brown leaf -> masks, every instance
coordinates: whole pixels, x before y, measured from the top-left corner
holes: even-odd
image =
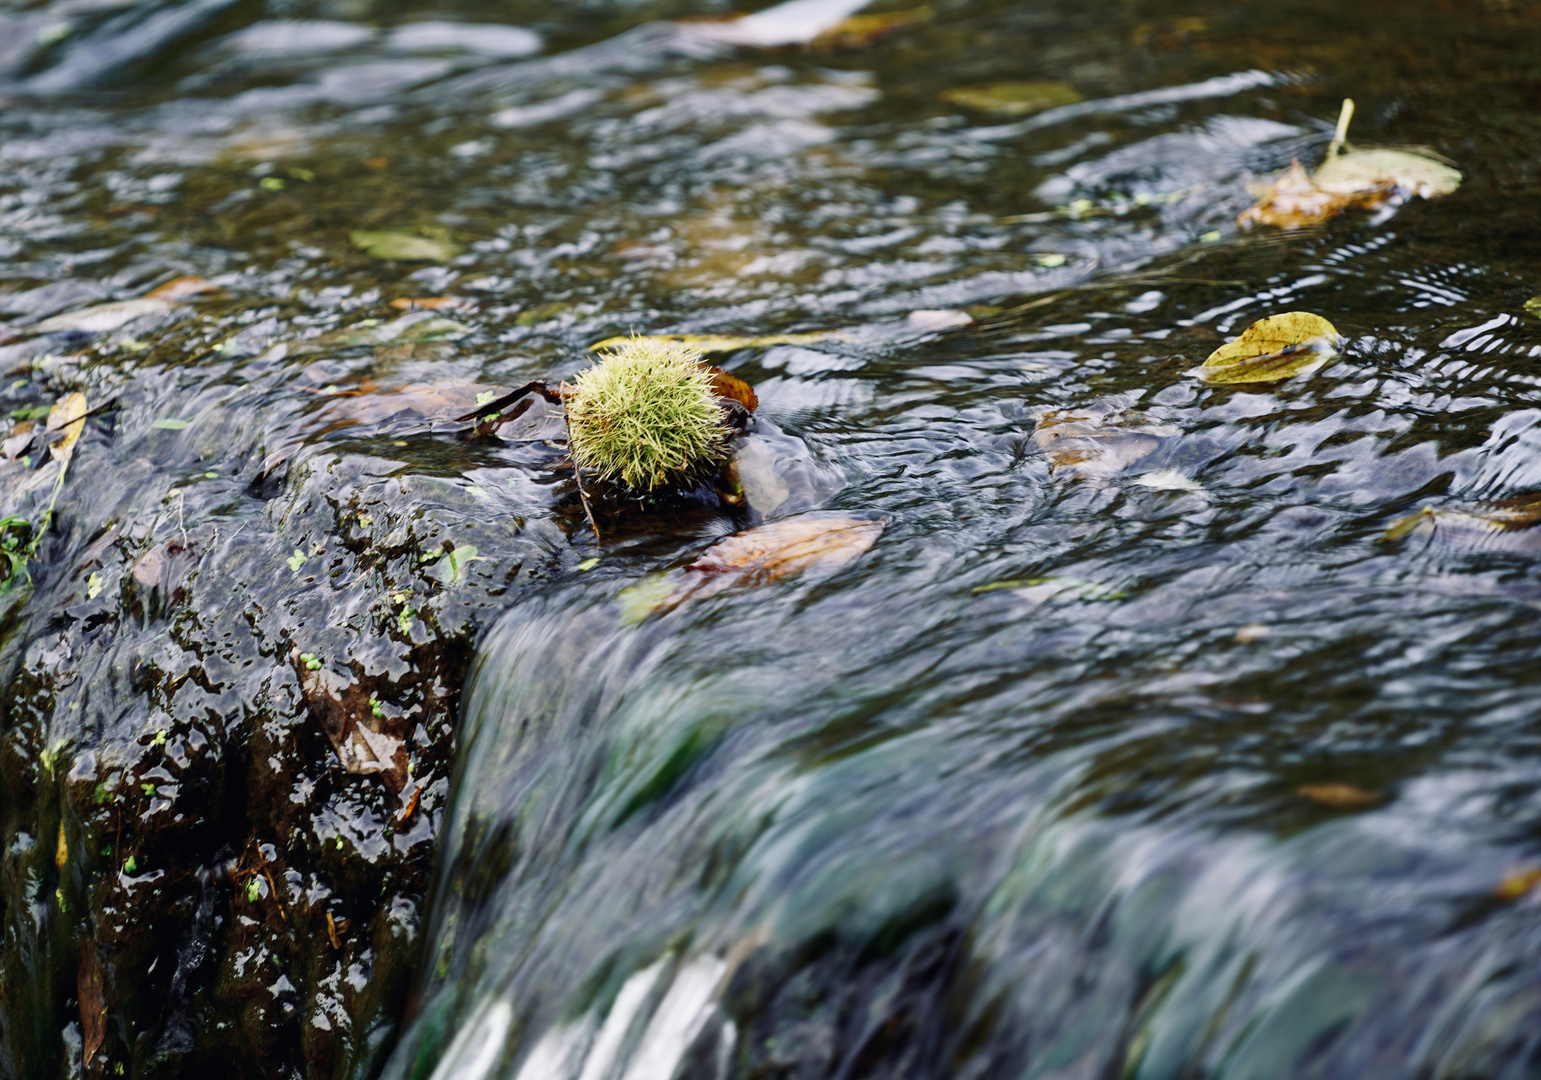
[[[901,11],[876,14],[849,16],[831,28],[821,33],[810,42],[810,47],[815,50],[855,49],[866,46],[903,28],[934,19],[934,11],[928,4],[917,8]]]
[[[1033,444],[1044,452],[1056,474],[1063,472],[1090,477],[1110,476],[1149,455],[1161,446],[1163,440],[1179,433],[1173,426],[1144,423],[1137,417],[1124,415],[1112,406],[1099,404],[1079,411],[1051,410],[1039,416],[1032,437]]]
[[[1351,785],[1340,783],[1303,784],[1297,790],[1297,794],[1322,805],[1340,808],[1356,807],[1372,804],[1381,800],[1381,794]]]
[[[655,612],[669,610],[690,598],[710,596],[730,588],[767,584],[814,571],[831,573],[851,563],[870,548],[886,526],[887,517],[869,518],[835,513],[807,515],[761,525],[722,540],[676,575],[659,575],[622,593],[623,621],[636,622]]]
[[[1254,192],[1259,195],[1259,202],[1241,214],[1237,220],[1239,226],[1270,225],[1288,230],[1321,223],[1353,207],[1373,208],[1385,200],[1394,190],[1394,185],[1387,184],[1355,191],[1327,191],[1318,186],[1297,159],[1287,172],[1274,182]]]
[[[175,303],[194,296],[220,292],[220,287],[200,277],[184,276],[167,282],[145,294],[146,297],[164,300]]]
[[[138,584],[148,590],[160,589],[170,603],[175,601],[188,574],[198,565],[199,556],[194,546],[173,540],[152,547],[137,559],[131,569],[132,576]]]
[[[106,1008],[103,984],[103,974],[93,946],[87,943],[80,960],[77,975],[77,996],[79,1005],[83,1043],[82,1061],[87,1067],[102,1046],[106,1032]]]
[[[1541,867],[1530,867],[1512,871],[1507,874],[1494,891],[1494,895],[1498,900],[1513,901],[1523,898],[1541,885]]]
[[[469,301],[460,297],[443,296],[421,298],[401,297],[390,301],[390,307],[403,311],[454,309],[469,306]]]
[[[308,706],[336,751],[342,765],[348,772],[361,775],[378,774],[392,794],[402,792],[409,774],[408,733],[404,718],[374,715],[372,696],[352,675],[345,676],[324,664],[312,668],[295,646],[290,655]]]
[[[17,423],[11,428],[11,433],[0,445],[0,453],[8,460],[13,461],[28,450],[34,439],[36,426],[33,421],[24,420]]]
[[[719,397],[735,401],[751,412],[756,410],[758,403],[757,396],[751,386],[743,380],[712,365],[702,362],[701,366],[712,375],[712,390]]]

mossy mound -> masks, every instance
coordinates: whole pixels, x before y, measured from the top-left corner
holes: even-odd
[[[663,486],[689,483],[722,462],[727,456],[728,429],[710,371],[699,353],[682,343],[635,338],[602,355],[598,364],[580,373],[563,391],[575,467],[604,480],[616,481],[635,491],[648,492]]]

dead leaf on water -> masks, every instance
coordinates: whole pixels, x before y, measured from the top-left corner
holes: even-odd
[[[447,239],[435,239],[404,231],[376,230],[356,230],[349,233],[350,242],[372,257],[384,260],[445,262],[461,254],[464,249],[459,245]]]
[[[1173,426],[1145,422],[1138,414],[1125,414],[1115,403],[1097,402],[1084,409],[1045,411],[1037,419],[1032,437],[1032,443],[1044,453],[1056,475],[1063,473],[1094,478],[1111,476],[1154,452],[1164,440],[1179,434],[1179,429]]]
[[[1541,867],[1531,867],[1514,870],[1508,873],[1494,891],[1495,898],[1505,901],[1512,901],[1520,899],[1528,895],[1541,885]]]
[[[710,596],[731,588],[763,585],[812,572],[832,573],[848,565],[872,547],[886,525],[886,517],[871,518],[834,513],[807,515],[761,525],[720,541],[682,571],[647,579],[622,594],[623,616],[627,622],[636,622],[655,612],[670,610],[687,599]]]
[[[941,94],[942,99],[950,104],[1001,115],[1022,116],[1084,101],[1083,96],[1067,83],[1050,81],[1009,81],[948,89]]]
[[[167,313],[175,307],[176,303],[161,297],[148,296],[139,298],[106,303],[55,316],[30,327],[30,332],[42,334],[75,331],[91,333],[106,333],[119,328],[136,319],[147,316]]]
[[[46,425],[47,433],[62,432],[62,436],[50,446],[50,453],[56,461],[67,462],[73,454],[73,448],[84,430],[84,418],[89,409],[85,394],[77,391],[66,395],[58,400],[50,410]]]
[[[685,343],[700,353],[729,352],[747,348],[761,348],[779,345],[800,345],[832,340],[849,340],[848,335],[838,331],[816,332],[755,336],[674,334],[623,336],[612,337],[590,345],[589,352],[618,347],[635,340]]]
[[[1353,100],[1345,98],[1334,139],[1314,177],[1295,160],[1290,169],[1271,184],[1253,188],[1260,201],[1239,216],[1238,225],[1262,224],[1291,229],[1322,222],[1350,208],[1379,209],[1412,197],[1430,199],[1453,193],[1463,178],[1458,170],[1423,153],[1396,149],[1342,150],[1354,109]]]
[[[1342,337],[1331,323],[1322,317],[1306,312],[1289,312],[1256,321],[1239,337],[1215,350],[1196,373],[1209,382],[1217,384],[1243,384],[1281,381],[1301,373],[1334,355]]]
[[[831,28],[821,33],[810,42],[810,47],[816,51],[861,48],[906,27],[929,21],[934,18],[934,10],[928,5],[907,10],[875,14],[849,16]]]
[[[1351,785],[1342,783],[1304,784],[1297,788],[1297,794],[1319,804],[1332,807],[1344,808],[1370,805],[1383,799],[1381,794]]]
[[[145,294],[147,298],[159,299],[175,303],[193,296],[209,294],[220,291],[220,287],[200,277],[182,276],[171,280]]]
[[[408,297],[396,298],[389,303],[392,308],[406,311],[455,309],[469,306],[470,301],[461,297],[447,296],[418,298]]]
[[[1541,494],[1531,494],[1489,502],[1468,510],[1425,507],[1417,513],[1398,519],[1382,535],[1381,542],[1397,541],[1415,533],[1429,535],[1446,544],[1517,551],[1533,551],[1541,547],[1541,499]]]

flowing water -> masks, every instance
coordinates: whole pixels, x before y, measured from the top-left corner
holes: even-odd
[[[862,14],[905,12],[883,35],[785,44],[861,5],[805,0],[763,17],[748,45],[724,41],[726,3],[679,0],[376,2],[369,0],[10,0],[0,7],[0,281],[8,410],[27,417],[70,389],[116,405],[86,427],[26,589],[5,596],[5,898],[0,1075],[384,1075],[395,1080],[669,1080],[673,1077],[1541,1078],[1541,537],[1528,496],[1541,485],[1541,202],[1541,5],[1529,0],[1373,4],[955,0],[871,5]],[[555,443],[467,440],[449,423],[475,393],[581,371],[594,341],[629,333],[827,334],[716,354],[762,401],[740,456],[748,506],[631,510],[590,534]],[[1430,147],[1465,174],[1458,192],[1289,232],[1235,227],[1257,178],[1322,156],[1343,97],[1358,101],[1351,142]],[[840,570],[703,594],[649,615],[636,597],[729,532],[818,511],[882,521],[874,547]],[[307,718],[317,699],[298,650],[339,662],[414,747],[412,807],[370,775],[349,775]],[[1328,317],[1347,340],[1326,366],[1276,385],[1211,386],[1191,370],[1256,319],[1294,309]],[[59,466],[33,459],[0,465],[4,512],[39,521]],[[1038,111],[991,112],[949,91],[1006,80],[1063,83]],[[87,321],[69,315],[191,274],[220,290]],[[373,258],[357,231],[402,231],[435,249],[417,262]],[[390,301],[442,295],[459,303],[427,314]]]

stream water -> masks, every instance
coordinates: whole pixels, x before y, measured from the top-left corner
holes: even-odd
[[[786,4],[729,43],[726,4],[699,0],[178,0],[5,0],[0,6],[0,351],[14,423],[74,389],[114,407],[90,420],[66,475],[40,452],[0,464],[0,510],[37,524],[56,489],[57,507],[21,588],[0,597],[4,738],[0,1077],[233,1075],[458,1080],[671,1080],[675,1078],[1541,1078],[1541,537],[1531,496],[1541,480],[1541,177],[1541,5],[1531,0],[1236,4],[1200,0]],[[762,402],[741,456],[748,508],[636,509],[590,534],[554,444],[467,440],[447,422],[478,392],[581,371],[594,341],[631,332],[822,336],[715,353]],[[1357,100],[1352,143],[1429,147],[1462,170],[1458,192],[1292,231],[1235,226],[1258,178],[1322,156],[1344,97]],[[837,510],[884,522],[874,547],[842,570],[717,592],[644,616],[630,591],[753,523]],[[1321,369],[1275,385],[1209,386],[1191,370],[1256,319],[1294,309],[1326,316],[1347,341]],[[310,670],[359,685],[414,756],[396,780],[345,772]],[[955,90],[1006,81],[1060,84],[1042,108],[992,109]],[[905,15],[881,34],[785,43],[856,11]],[[372,257],[361,231],[408,233],[433,249],[417,261]],[[183,276],[210,291],[115,309]]]

